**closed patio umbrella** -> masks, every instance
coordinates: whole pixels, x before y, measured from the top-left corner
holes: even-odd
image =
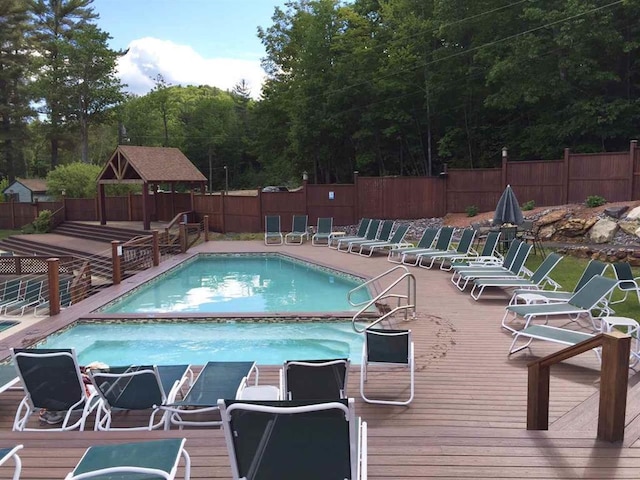
[[[520,225],[523,221],[523,217],[521,209],[517,199],[510,185],[507,185],[497,204],[493,219],[493,225],[499,226],[507,223],[515,225]]]

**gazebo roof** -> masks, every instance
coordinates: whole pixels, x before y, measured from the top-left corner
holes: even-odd
[[[124,146],[120,145],[114,152],[98,177],[98,183],[143,183],[200,183],[208,180],[178,148],[136,146]]]

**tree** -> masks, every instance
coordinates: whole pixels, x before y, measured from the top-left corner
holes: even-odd
[[[63,191],[68,198],[92,198],[96,196],[96,180],[102,169],[99,165],[86,164],[81,162],[76,162],[66,165],[60,165],[48,173],[47,178],[47,188],[48,194],[56,198],[60,198]]]

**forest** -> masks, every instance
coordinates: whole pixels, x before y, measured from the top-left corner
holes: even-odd
[[[131,96],[115,75],[118,58],[126,53],[108,48],[109,33],[101,30],[90,0],[0,0],[0,177],[6,181],[19,177],[44,177],[58,167],[78,162],[103,166],[117,144],[179,147],[210,181],[214,191],[225,187],[225,172],[230,188],[254,188],[259,185],[298,185],[304,171],[312,183],[344,183],[352,181],[354,170],[365,176],[437,176],[445,163],[450,168],[483,168],[500,166],[502,147],[508,147],[510,160],[559,159],[565,146],[577,152],[623,151],[640,132],[640,3],[636,0],[296,0],[274,9],[270,25],[256,26],[256,32],[266,51],[261,64],[268,76],[259,99],[251,99],[246,83],[240,80],[230,92],[206,85],[182,86],[169,84],[158,74],[154,79],[155,86],[147,95]]]

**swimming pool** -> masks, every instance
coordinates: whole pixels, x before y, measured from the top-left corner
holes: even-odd
[[[254,361],[263,365],[277,365],[292,359],[350,358],[353,363],[360,363],[363,336],[354,332],[350,322],[290,322],[204,322],[94,323],[80,323],[60,333],[49,337],[37,348],[75,348],[81,365],[97,360],[112,365],[143,364],[154,364],[161,365],[187,363],[201,366],[210,361]]]
[[[347,302],[347,295],[350,290],[363,283],[361,279],[308,263],[297,261],[281,255],[261,254],[207,255],[203,254],[177,267],[136,289],[130,294],[106,305],[99,311],[111,314],[142,314],[165,313],[185,314],[194,313],[259,313],[304,312],[354,312],[358,310]],[[354,296],[354,302],[363,302],[370,299],[369,292],[363,287]]]

